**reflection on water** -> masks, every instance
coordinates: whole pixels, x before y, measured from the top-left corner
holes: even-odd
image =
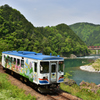
[[[93,61],[95,59],[93,58],[89,59],[83,58],[80,59],[81,58],[76,59],[66,59],[64,60],[65,66],[65,71],[64,69],[65,73],[67,72],[71,74],[72,76],[68,78],[70,78],[76,81],[77,85],[78,84],[83,80],[86,82],[93,82],[97,84],[100,84],[100,73],[90,72],[80,70],[80,68],[79,67],[83,65],[87,64]]]

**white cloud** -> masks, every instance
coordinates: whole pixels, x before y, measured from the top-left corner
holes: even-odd
[[[100,7],[100,0],[14,0],[16,1],[12,0],[0,0],[0,4],[2,5],[3,4],[8,4],[14,8],[18,10],[32,23],[34,24],[32,25],[39,26],[47,26],[47,25],[51,26],[56,25],[61,23],[72,24],[78,22],[84,22],[82,21],[87,22],[96,23],[100,24],[100,9],[99,11]]]

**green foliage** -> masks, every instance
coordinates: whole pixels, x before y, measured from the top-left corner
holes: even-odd
[[[96,59],[94,63],[91,64],[92,66],[95,70],[96,71],[100,71],[100,59]]]
[[[81,90],[80,86],[77,85],[77,84],[70,86],[66,85],[63,83],[61,83],[60,86],[61,89],[67,92],[80,98],[84,100],[99,100],[100,98],[100,90],[97,90],[97,93],[95,93],[88,89],[82,88]]]
[[[6,74],[4,74],[0,73],[0,100],[36,100],[36,98],[35,97],[30,95],[31,94],[26,95],[24,90],[20,89],[17,89],[19,88],[13,85],[9,82]]]
[[[64,76],[64,78],[68,78],[69,76],[73,76],[72,75],[66,72]]]
[[[89,54],[89,50],[88,50],[86,45],[84,43],[70,28],[70,27],[65,24],[60,24],[56,26],[48,27],[50,26],[44,27],[35,27],[29,22],[27,20],[20,12],[15,9],[11,8],[9,5],[5,5],[0,7],[0,43],[0,55],[2,51],[19,50],[28,51],[41,52],[48,55],[48,54],[52,53],[52,55],[58,55],[58,54],[62,56],[67,56],[73,53],[73,54],[78,55],[85,55]]]
[[[81,39],[85,42],[87,46],[100,46],[100,40],[99,42],[100,32],[100,25],[96,25],[89,23],[75,23],[77,24],[70,25],[70,27]]]

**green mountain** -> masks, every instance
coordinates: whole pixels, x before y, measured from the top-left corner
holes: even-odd
[[[100,46],[100,25],[96,25],[89,23],[77,23],[69,26],[81,39],[85,42],[87,46]]]
[[[67,56],[73,53],[73,54],[80,55],[86,55],[90,52],[89,51],[84,43],[66,24],[60,24],[56,26],[48,27],[50,26],[44,27],[34,27],[20,12],[15,9],[12,8],[8,6],[10,5],[5,5],[0,7],[0,53],[3,51],[18,50],[33,51],[37,52],[41,52],[45,54],[49,54],[51,53],[54,55],[58,55],[58,54],[62,56]]]

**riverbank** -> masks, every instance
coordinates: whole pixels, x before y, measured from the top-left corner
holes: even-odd
[[[65,59],[70,59],[77,58],[77,56],[73,54],[69,54],[71,55],[68,57],[62,57]]]
[[[94,72],[100,72],[100,58],[98,59],[96,59],[94,63],[92,63],[89,65],[80,66],[80,69],[85,71]]]
[[[96,71],[95,70],[92,66],[92,65],[89,66],[87,65],[83,66],[80,66],[80,69],[85,71],[94,72],[98,72]]]
[[[69,85],[65,83],[67,82],[64,82],[60,84],[60,88],[64,91],[69,93],[77,97],[81,98],[81,100],[100,100],[100,84],[96,85],[96,84],[91,82],[91,83],[86,82],[82,81],[79,85],[75,84],[71,85],[69,83]],[[75,100],[79,100],[77,99],[72,99]]]

